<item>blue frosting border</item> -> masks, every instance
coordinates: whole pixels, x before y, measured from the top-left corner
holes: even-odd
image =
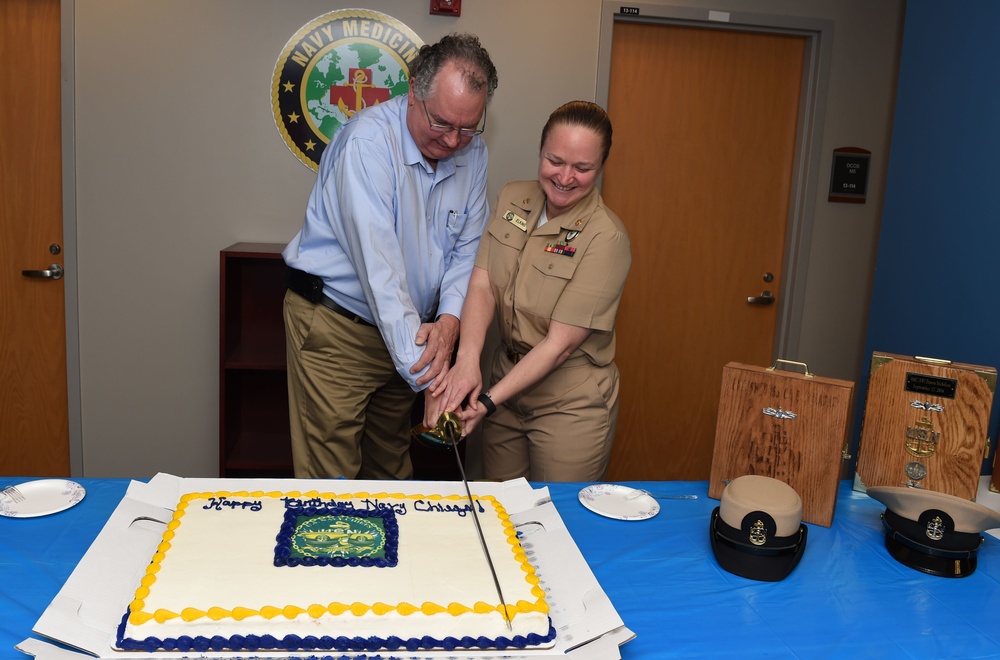
[[[380,568],[393,567],[398,564],[398,541],[399,529],[394,511],[389,508],[375,510],[357,509],[342,503],[330,502],[306,505],[299,508],[286,508],[282,524],[277,535],[273,564],[278,567],[312,566],[355,567],[376,567]],[[385,549],[383,557],[359,557],[345,558],[339,557],[299,558],[291,556],[292,538],[295,532],[297,518],[304,516],[318,516],[320,515],[362,517],[382,517],[385,534]]]
[[[158,650],[190,652],[224,651],[297,650],[314,650],[344,652],[349,651],[416,651],[440,649],[451,651],[458,649],[502,650],[511,649],[522,649],[543,644],[555,639],[556,632],[550,618],[550,627],[547,635],[517,635],[511,638],[501,637],[491,639],[484,637],[446,637],[440,640],[430,636],[406,639],[394,636],[386,638],[374,637],[351,637],[309,636],[287,635],[280,639],[270,635],[234,635],[228,638],[221,636],[206,637],[202,636],[185,636],[161,639],[152,636],[142,639],[124,638],[124,632],[130,611],[130,607],[123,616],[116,635],[116,647],[122,650],[151,653]]]

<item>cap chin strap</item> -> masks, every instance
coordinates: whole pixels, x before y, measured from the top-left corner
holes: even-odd
[[[891,517],[899,517],[888,510],[881,515],[883,527],[888,537],[913,550],[930,556],[947,559],[970,559],[975,557],[979,547],[984,541],[983,537],[978,536],[978,542],[974,548],[961,550],[957,549],[944,549],[923,544],[900,532],[895,529],[889,519]],[[968,534],[961,532],[955,532],[955,534]]]
[[[768,540],[765,545],[756,545],[736,540],[744,535],[743,531],[727,524],[720,516],[716,515],[714,533],[717,540],[733,548],[749,554],[764,556],[774,556],[795,553],[798,549],[804,538],[806,527],[801,523],[797,533],[784,537],[773,537]]]

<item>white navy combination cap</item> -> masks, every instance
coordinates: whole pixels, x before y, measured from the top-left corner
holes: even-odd
[[[980,534],[987,529],[1000,528],[1000,513],[976,503],[953,495],[917,488],[880,486],[867,488],[867,494],[887,507],[881,517],[886,536],[886,547],[892,557],[904,565],[929,574],[947,577],[964,577],[973,573],[977,566],[977,552],[984,539]]]
[[[804,551],[807,537],[807,528],[802,522],[802,505],[800,497],[792,487],[777,479],[756,475],[744,475],[727,484],[721,496],[720,506],[713,511],[710,528],[710,536],[713,552],[720,566],[728,572],[748,578],[763,581],[781,581],[797,566]]]

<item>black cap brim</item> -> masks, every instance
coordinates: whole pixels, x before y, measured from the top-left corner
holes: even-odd
[[[890,555],[899,562],[913,569],[932,575],[946,577],[965,577],[971,574],[976,570],[977,562],[975,555],[962,558],[951,558],[940,556],[934,556],[918,551],[903,544],[891,535],[887,533],[886,540],[886,547]]]
[[[797,541],[792,549],[786,552],[767,554],[759,554],[728,538],[720,532],[718,526],[720,510],[717,506],[712,515],[710,527],[710,537],[712,549],[718,563],[725,570],[736,575],[754,580],[776,582],[785,579],[799,563],[804,551],[807,535],[807,525],[800,524]]]
[[[983,540],[979,534],[951,532],[942,535],[942,539],[927,542],[920,523],[902,517],[887,509],[881,517],[886,537],[885,545],[890,555],[899,562],[911,568],[932,575],[944,577],[964,577],[973,573],[977,566],[976,552]],[[945,512],[937,512],[942,516],[947,516]]]

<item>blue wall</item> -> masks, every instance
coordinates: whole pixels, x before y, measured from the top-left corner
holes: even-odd
[[[885,198],[865,350],[864,381],[872,351],[925,356],[1000,368],[1000,71],[1000,1],[981,0],[947,3],[936,0],[907,0],[898,90]],[[990,437],[996,440],[1000,410],[995,396],[989,429]],[[860,434],[863,405],[856,406],[855,450]],[[864,402],[868,383],[860,382],[858,402]]]

